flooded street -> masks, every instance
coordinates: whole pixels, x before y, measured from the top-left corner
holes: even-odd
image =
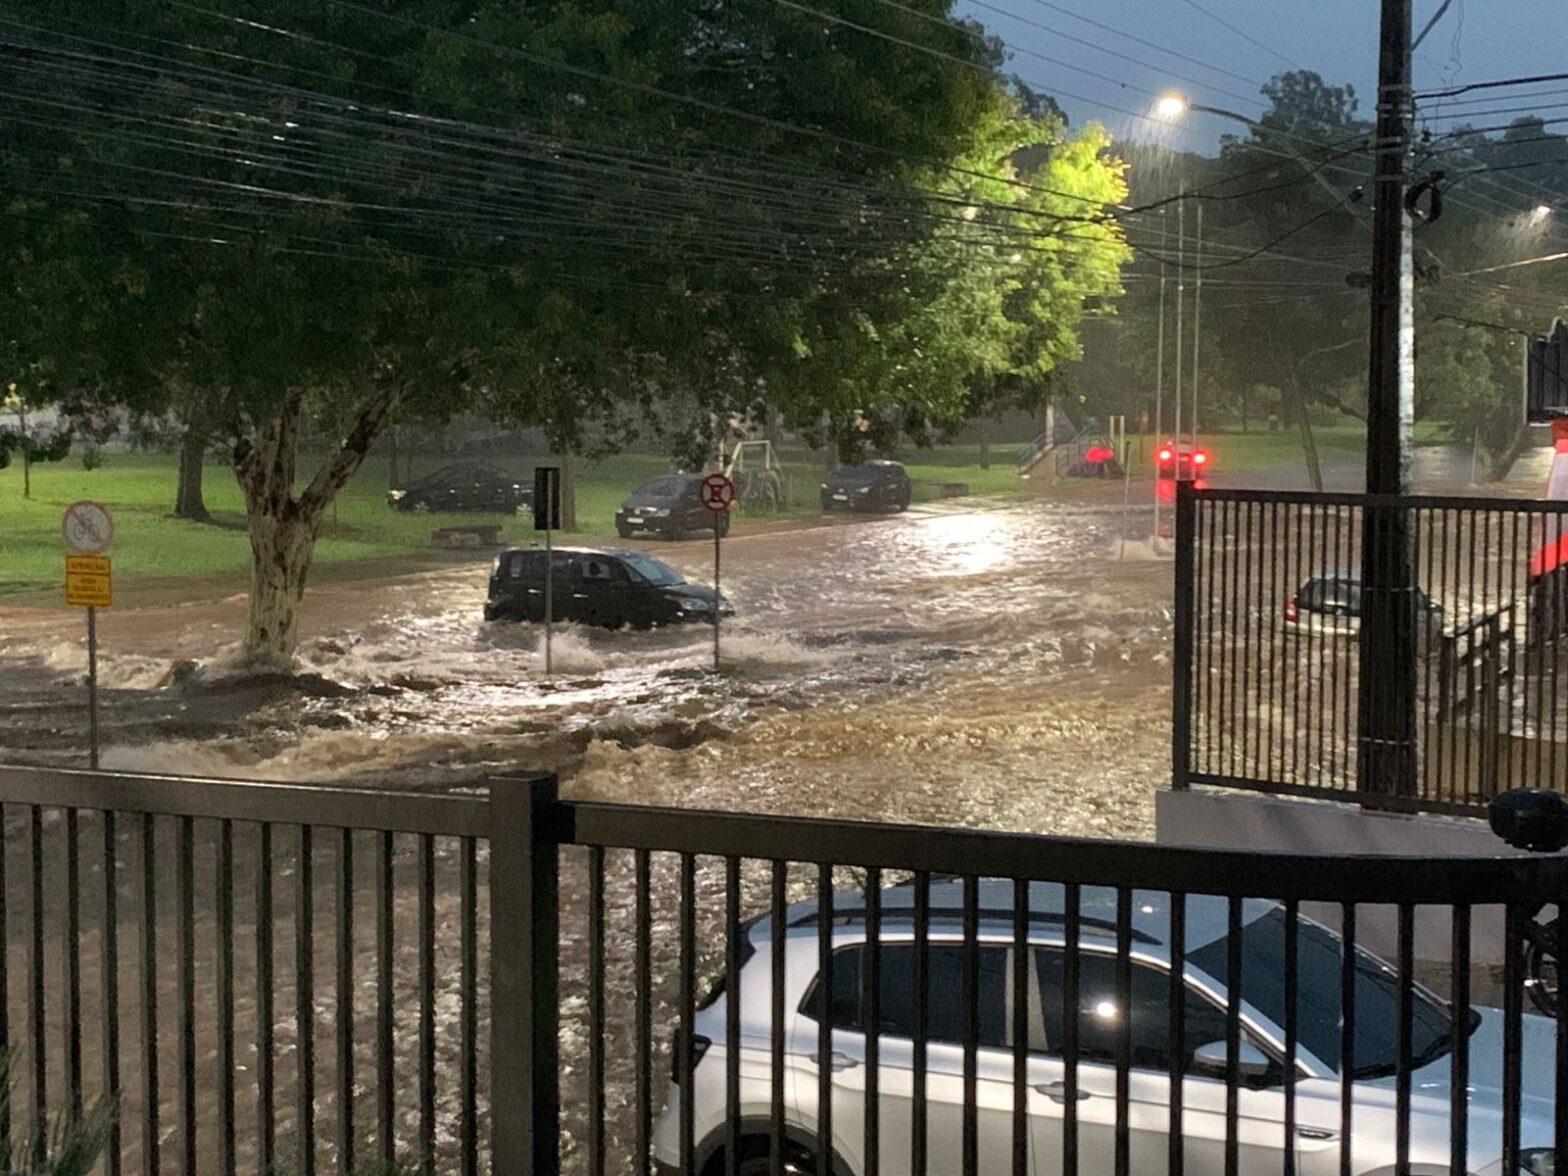
[[[1033,503],[943,503],[891,518],[736,535],[725,542],[724,588],[738,612],[722,634],[724,672],[713,674],[711,630],[700,626],[644,633],[561,626],[555,637],[556,676],[545,679],[537,627],[480,621],[488,565],[476,562],[378,580],[316,582],[307,595],[299,679],[244,677],[225,673],[243,622],[243,597],[134,599],[102,616],[105,766],[125,770],[435,787],[509,769],[556,768],[567,794],[667,804],[969,824],[1047,832],[1149,837],[1153,794],[1167,767],[1169,567],[1137,542],[1120,543],[1121,506]],[[85,700],[78,684],[86,661],[75,614],[15,607],[0,608],[7,672],[0,686],[0,737],[14,761],[84,763]],[[701,540],[643,546],[697,583],[711,579],[711,545]]]

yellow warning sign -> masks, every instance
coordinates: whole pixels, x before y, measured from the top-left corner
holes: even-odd
[[[110,607],[112,603],[111,563],[109,557],[88,555],[67,555],[66,560],[66,600],[69,605],[84,607]]]

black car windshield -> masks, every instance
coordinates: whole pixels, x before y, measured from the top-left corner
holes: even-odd
[[[1341,974],[1344,942],[1336,935],[1303,919],[1298,924],[1298,1030],[1300,1045],[1337,1073],[1341,1068]],[[1397,1069],[1398,975],[1388,964],[1358,948],[1355,958],[1355,1019],[1352,1064],[1355,1079],[1389,1076]],[[1278,1026],[1284,1025],[1285,913],[1279,908],[1243,927],[1241,949],[1242,994],[1245,1001]],[[1450,1043],[1451,1014],[1448,1007],[1420,988],[1414,988],[1410,1055],[1413,1068],[1428,1064],[1447,1053]],[[1189,962],[1222,983],[1227,974],[1228,937],[1223,937],[1188,954]]]
[[[680,498],[690,487],[692,480],[689,476],[679,475],[667,475],[652,479],[636,489],[631,496],[632,502],[666,502]]]
[[[636,553],[627,553],[619,556],[620,560],[629,570],[634,580],[655,586],[671,586],[684,584],[682,577],[667,565],[658,560],[648,556]]]
[[[886,467],[881,467],[869,465],[843,466],[835,472],[830,480],[834,480],[851,484],[864,484],[874,481]]]

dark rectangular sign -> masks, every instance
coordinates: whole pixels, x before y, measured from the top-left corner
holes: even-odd
[[[533,498],[534,524],[535,530],[559,530],[561,526],[561,471],[559,467],[547,467],[539,466],[534,469],[534,493]]]
[[[1527,420],[1533,424],[1546,424],[1556,417],[1568,416],[1568,328],[1561,319],[1555,321],[1549,334],[1543,337],[1531,337],[1526,342],[1526,400]]]

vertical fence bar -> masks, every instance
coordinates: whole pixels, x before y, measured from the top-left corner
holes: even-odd
[[[1299,906],[1294,899],[1285,903],[1284,969],[1283,988],[1284,1012],[1284,1079],[1283,1176],[1296,1176],[1296,1148],[1299,1018]]]
[[[1169,1041],[1167,1167],[1168,1176],[1183,1176],[1185,1164],[1183,1093],[1187,1062],[1185,1043],[1185,1011],[1187,987],[1185,982],[1186,894],[1173,891],[1170,895],[1169,938],[1170,964],[1168,998]]]
[[[834,901],[832,869],[831,864],[823,863],[818,866],[817,888],[818,900],[817,924],[819,1013],[816,1060],[818,1109],[817,1114],[817,1165],[819,1169],[833,1170],[832,1037],[833,977],[834,966],[832,936]]]
[[[1450,1089],[1450,1163],[1455,1172],[1464,1172],[1468,1165],[1469,1141],[1468,1104],[1471,985],[1471,907],[1465,905],[1453,907],[1452,914],[1451,990],[1454,1013],[1450,1031],[1451,1076]]]
[[[297,1100],[297,1161],[301,1176],[315,1176],[315,1063],[314,974],[313,831],[310,825],[300,825],[299,830],[295,912],[295,996]]]
[[[1560,1085],[1554,1089],[1553,1118],[1554,1155],[1568,1157],[1568,1098],[1560,1087],[1568,1078],[1568,1034],[1568,987],[1563,984],[1559,975],[1555,997],[1555,1040],[1556,1082]],[[1564,912],[1560,909],[1555,924],[1555,940],[1551,945],[1558,961],[1568,960],[1568,920],[1563,917]]]
[[[376,936],[376,1013],[377,1157],[385,1164],[391,1164],[396,1156],[395,1093],[394,928],[394,880],[395,848],[394,833],[383,831],[378,835],[375,871]],[[492,908],[497,902],[492,881]],[[492,847],[492,874],[494,870],[494,851]]]
[[[770,946],[770,1039],[769,1138],[770,1176],[784,1176],[785,1065],[784,1059],[785,1005],[784,995],[785,973],[785,935],[787,866],[784,862],[776,860],[771,863],[769,922]]]
[[[1079,1171],[1079,998],[1081,928],[1081,894],[1079,885],[1074,883],[1064,886],[1065,916],[1065,952],[1063,990],[1063,1027],[1062,1050],[1064,1065],[1064,1107],[1062,1176],[1078,1176]]]
[[[1503,1057],[1502,1062],[1502,1173],[1520,1172],[1522,1096],[1523,1010],[1524,977],[1522,965],[1524,912],[1511,902],[1505,910]]]
[[[1198,673],[1189,676],[1189,683],[1195,681],[1203,684],[1203,704],[1200,709],[1203,729],[1202,752],[1202,770],[1211,773],[1217,771],[1218,763],[1215,751],[1217,732],[1214,677],[1216,630],[1215,591],[1223,572],[1223,547],[1216,557],[1216,537],[1222,535],[1219,523],[1223,503],[1210,498],[1198,498],[1194,489],[1194,533],[1191,545],[1196,559],[1201,546],[1204,569],[1203,639],[1197,656],[1201,662]],[[1224,612],[1224,601],[1221,595],[1220,610]]]
[[[461,1076],[460,1083],[461,1125],[460,1158],[462,1176],[479,1176],[478,1060],[478,895],[477,838],[463,837],[460,849],[461,928],[460,1001]]]
[[[1172,787],[1179,790],[1190,787],[1193,734],[1192,725],[1194,626],[1196,618],[1194,589],[1196,524],[1196,504],[1191,486],[1177,480],[1174,609],[1172,767]]]
[[[120,1096],[119,954],[118,915],[118,851],[116,813],[106,808],[102,813],[102,858],[103,898],[101,933],[101,1039],[104,1095],[117,1103]],[[110,1123],[106,1155],[107,1176],[121,1176],[123,1133],[117,1114]],[[4,806],[0,806],[0,945],[8,942],[5,896],[6,883],[5,868]],[[0,967],[0,1041],[9,1041],[8,1000],[7,969]],[[9,1109],[0,1104],[0,1145],[9,1144]]]
[[[741,881],[740,860],[732,856],[725,859],[725,1132],[725,1176],[738,1176],[741,1129],[740,1079],[740,1056],[741,968],[740,964],[741,916]]]
[[[434,1176],[436,1131],[435,1012],[435,915],[434,881],[435,865],[434,836],[421,833],[419,840],[418,941],[419,1007],[419,1029],[418,1036],[419,1076],[420,1166],[425,1176]]]
[[[276,1166],[275,1115],[273,881],[272,825],[264,822],[258,826],[258,853],[256,871],[256,995],[258,1150],[258,1169],[264,1173],[271,1173]]]
[[[337,860],[335,945],[336,949],[335,995],[336,999],[335,1033],[338,1116],[337,1133],[338,1168],[341,1173],[352,1173],[356,1163],[354,1020],[354,831],[346,828],[339,831]]]
[[[1290,660],[1290,675],[1288,683],[1291,700],[1291,714],[1290,735],[1291,743],[1288,781],[1293,784],[1303,783],[1305,779],[1304,755],[1302,745],[1302,686],[1304,649],[1310,648],[1304,628],[1295,639],[1287,642],[1287,653]],[[1289,508],[1294,544],[1294,562],[1289,584],[1294,600],[1298,591],[1305,586],[1308,566],[1303,557],[1303,535],[1306,530],[1302,520],[1308,515],[1304,507],[1298,503]],[[1300,616],[1301,601],[1297,599],[1298,621]]]
[[[882,961],[881,925],[882,903],[880,870],[872,866],[866,872],[866,964],[862,971],[864,1020],[866,1027],[866,1092],[864,1138],[865,1176],[881,1176],[880,1061]]]
[[[679,1119],[680,1166],[683,1173],[695,1172],[695,1095],[694,1084],[695,1062],[695,857],[683,852],[679,858],[679,1023],[672,1069],[680,1082]],[[831,985],[824,991],[822,1023],[827,1024]],[[819,1066],[826,1067],[826,1059],[819,1059]]]
[[[1356,976],[1357,908],[1352,904],[1343,904],[1342,909],[1341,934],[1342,946],[1340,1009],[1341,1029],[1340,1115],[1340,1176],[1354,1176],[1352,1151],[1355,1066],[1356,992]]]
[[[962,926],[961,1029],[963,1061],[962,1170],[965,1176],[975,1176],[978,1172],[979,1127],[978,1096],[979,946],[978,880],[972,875],[965,875],[962,881]]]
[[[1013,1012],[1011,1030],[1013,1094],[1012,1139],[1012,1176],[1029,1176],[1028,1068],[1030,995],[1029,972],[1032,960],[1029,945],[1029,881],[1016,878],[1013,883],[1013,921],[1011,987]]]
[[[928,1136],[927,1081],[929,985],[930,875],[925,872],[916,872],[914,882],[914,955],[912,978],[914,1011],[913,1046],[913,1111],[911,1127],[911,1176],[928,1176]]]
[[[588,1168],[591,1176],[603,1176],[605,1169],[605,967],[604,888],[605,852],[602,846],[591,846],[588,852],[588,1031]]]
[[[1225,1176],[1239,1176],[1239,1094],[1241,1077],[1240,1060],[1240,1000],[1232,998],[1226,1001],[1226,1077],[1224,1166]],[[1242,969],[1242,900],[1233,896],[1227,903],[1226,993],[1237,994],[1244,993]]]
[[[635,1048],[636,1176],[649,1176],[652,1144],[651,945],[651,860],[648,851],[640,849],[634,852],[635,892],[635,944],[634,985],[636,997]]]
[[[66,924],[64,938],[64,962],[66,1069],[68,1104],[72,1115],[80,1116],[83,1105],[82,1030],[80,878],[79,816],[77,808],[66,808],[64,815],[66,862]]]
[[[1116,897],[1115,934],[1116,951],[1114,969],[1116,1016],[1115,1051],[1114,1136],[1113,1169],[1116,1176],[1128,1176],[1131,1159],[1131,1029],[1132,1007],[1131,988],[1132,966],[1131,891],[1125,887],[1118,887]]]
[[[31,1108],[32,1112],[32,1154],[35,1167],[42,1168],[45,1161],[48,1140],[47,1041],[47,1017],[44,944],[45,940],[43,835],[41,806],[29,806],[30,935],[28,957],[29,978],[30,1056],[32,1064]]]
[[[180,1084],[179,1127],[181,1140],[182,1174],[194,1176],[197,1171],[197,1136],[195,1008],[194,821],[190,816],[181,816],[177,822],[176,882],[179,904],[177,943],[179,970],[177,991],[179,1004],[177,1020],[179,1039],[178,1071]]]
[[[1409,1172],[1411,1140],[1411,1077],[1413,1057],[1412,1044],[1414,997],[1413,926],[1414,910],[1409,904],[1400,904],[1397,910],[1397,977],[1398,989],[1396,997],[1396,1116],[1395,1171],[1402,1176]]]
[[[217,1165],[220,1176],[233,1176],[237,1170],[235,1108],[234,915],[234,861],[232,820],[219,821],[215,863],[216,946],[215,975],[217,992],[216,1057],[217,1083]]]
[[[559,849],[547,822],[557,798],[557,779],[548,776],[530,780],[493,780],[490,789],[491,828],[490,889],[492,1048],[492,1171],[495,1176],[513,1176],[517,1173],[557,1173],[560,1167],[559,1020]]]
[[[141,815],[142,917],[142,954],[140,962],[142,1028],[144,1170],[154,1176],[160,1171],[160,1149],[161,1145],[158,1047],[157,921],[157,860],[155,840],[155,817],[149,813]]]

